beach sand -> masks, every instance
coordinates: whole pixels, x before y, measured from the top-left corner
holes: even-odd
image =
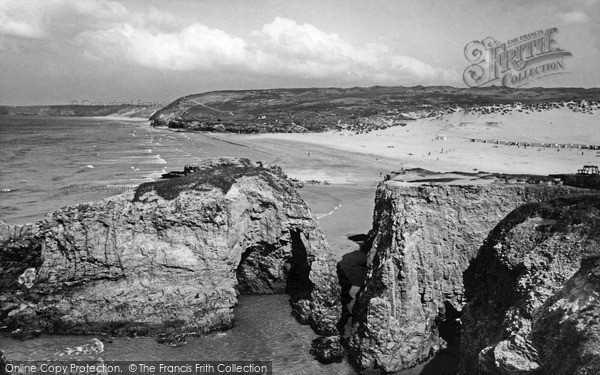
[[[296,147],[302,151],[307,143],[313,147],[317,145],[346,152],[350,159],[355,159],[360,154],[365,158],[369,155],[383,159],[392,160],[397,167],[419,167],[442,172],[457,171],[468,172],[478,170],[490,172],[524,174],[574,173],[585,164],[598,164],[599,160],[597,150],[570,148],[556,148],[497,145],[493,143],[472,142],[471,139],[502,140],[512,142],[522,142],[556,144],[600,144],[600,112],[589,114],[562,108],[542,112],[476,115],[456,113],[433,119],[422,119],[410,122],[404,127],[398,126],[365,134],[356,134],[346,131],[315,134],[264,134],[246,137],[265,147],[285,147],[282,142],[302,143]]]

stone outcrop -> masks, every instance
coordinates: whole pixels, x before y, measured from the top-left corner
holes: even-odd
[[[339,288],[335,267],[324,238],[310,210],[278,167],[270,167],[244,159],[221,159],[202,163],[197,171],[183,177],[143,184],[132,191],[101,201],[67,207],[47,215],[42,221],[24,225],[0,225],[0,321],[11,329],[55,333],[168,334],[199,333],[228,328],[234,323],[233,309],[240,293],[289,293],[292,299],[296,316],[320,334],[337,334],[336,325],[340,315]]]
[[[341,336],[329,336],[325,337],[321,336],[313,340],[311,347],[311,353],[322,363],[328,364],[334,362],[341,362],[345,356],[345,351],[342,342]]]
[[[465,295],[468,301],[462,318],[463,326],[461,342],[461,371],[465,374],[600,374],[600,195],[562,198],[542,203],[524,205],[514,211],[496,226],[465,273]]]
[[[492,183],[487,185],[426,185],[418,186],[391,181],[381,183],[377,191],[376,203],[370,240],[372,244],[368,250],[368,271],[367,280],[358,295],[353,311],[352,331],[349,344],[353,359],[361,368],[379,368],[385,371],[395,371],[413,366],[427,359],[449,342],[454,341],[464,300],[463,293],[463,273],[489,233],[510,211],[527,202],[539,202],[581,190],[560,186]]]

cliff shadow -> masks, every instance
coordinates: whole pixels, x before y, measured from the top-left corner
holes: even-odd
[[[338,263],[338,275],[341,271],[343,279],[346,279],[350,286],[354,286],[361,287],[365,282],[367,274],[367,253],[359,249],[343,255],[341,260]]]
[[[421,367],[419,375],[445,375],[458,374],[459,370],[459,359],[461,326],[460,319],[463,313],[457,310],[449,301],[444,301],[444,311],[438,318],[436,323],[439,336],[445,341],[447,346],[433,355],[428,361],[417,367]]]
[[[406,373],[412,370],[416,370],[418,372],[410,372],[411,374],[416,373],[420,375],[454,375],[459,373],[459,358],[458,348],[454,347],[449,347],[438,351],[430,360],[414,369],[407,370]]]
[[[359,249],[350,252],[343,255],[341,260],[337,263],[338,274],[343,291],[347,288],[346,292],[349,292],[352,287],[363,287],[367,274],[367,248],[370,244],[371,240],[368,234],[350,234],[345,237],[359,245]]]
[[[358,291],[364,285],[367,275],[367,252],[364,251],[365,245],[369,240],[368,234],[353,234],[346,237],[359,245],[359,249],[350,252],[343,255],[341,260],[337,264],[337,272],[339,281],[341,288],[342,314],[341,318],[338,324],[338,329],[343,335],[350,332],[350,319],[352,316],[352,312]]]

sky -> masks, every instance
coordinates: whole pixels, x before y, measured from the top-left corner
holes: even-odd
[[[74,102],[92,102],[167,103],[184,95],[216,90],[279,88],[284,87],[322,87],[446,85],[465,87],[463,72],[469,64],[464,53],[466,44],[491,37],[501,42],[541,29],[558,28],[555,38],[557,46],[573,53],[565,61],[567,73],[543,78],[535,82],[536,86],[600,87],[600,0],[379,0],[301,1],[279,0],[213,0],[183,1],[123,0],[0,0],[0,105],[67,104]]]

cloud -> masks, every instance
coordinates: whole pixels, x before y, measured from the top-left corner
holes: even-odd
[[[39,38],[44,37],[45,33],[40,24],[39,20],[34,16],[29,16],[25,10],[20,6],[20,2],[8,0],[0,3],[0,35],[5,35],[24,38]]]
[[[107,30],[99,30],[82,32],[78,37],[78,41],[84,46],[89,54],[100,58],[118,60],[124,59],[132,61],[140,65],[159,69],[178,70],[214,70],[222,67],[241,64],[246,54],[245,43],[242,39],[233,37],[220,30],[212,29],[200,24],[193,24],[176,33],[154,33],[143,27],[135,27],[129,24],[122,24]]]
[[[4,35],[25,38],[44,38],[62,36],[74,36],[85,30],[91,30],[104,29],[116,24],[132,20],[136,25],[149,27],[153,25],[159,25],[164,26],[174,22],[174,17],[169,13],[150,7],[147,12],[133,14],[120,3],[108,0],[3,0],[0,4],[0,36]]]
[[[278,17],[243,38],[229,34],[225,31],[198,23],[183,25],[170,13],[152,7],[143,12],[132,12],[117,2],[106,0],[83,0],[79,1],[57,0],[34,0],[28,1],[9,0],[0,7],[0,37],[63,39],[65,43],[76,43],[81,55],[94,60],[122,61],[154,69],[197,72],[215,72],[309,79],[333,79],[343,82],[364,82],[398,84],[456,82],[459,75],[436,68],[413,57],[390,53],[389,46],[379,43],[371,43],[361,46],[355,45],[337,34],[325,32],[310,24],[300,24],[293,20]]]
[[[373,44],[357,47],[334,33],[326,33],[309,24],[299,24],[292,20],[278,17],[244,39],[230,35],[224,31],[196,23],[190,25],[179,31],[163,32],[152,32],[144,27],[127,24],[119,25],[108,30],[87,31],[80,34],[78,40],[91,54],[105,58],[126,59],[151,68],[194,71],[227,71],[260,75],[314,79],[334,78],[345,82],[370,80],[379,83],[383,82],[416,81],[441,79],[447,81],[451,79],[451,73],[435,68],[412,57],[399,55],[390,55],[387,45]]]
[[[568,12],[560,13],[559,16],[561,21],[565,24],[570,24],[587,23],[589,19],[589,17],[584,13],[580,11],[571,11],[573,12]]]
[[[44,35],[43,31],[34,25],[28,23],[23,21],[17,20],[13,20],[8,16],[0,9],[0,34],[26,38],[39,38]]]

